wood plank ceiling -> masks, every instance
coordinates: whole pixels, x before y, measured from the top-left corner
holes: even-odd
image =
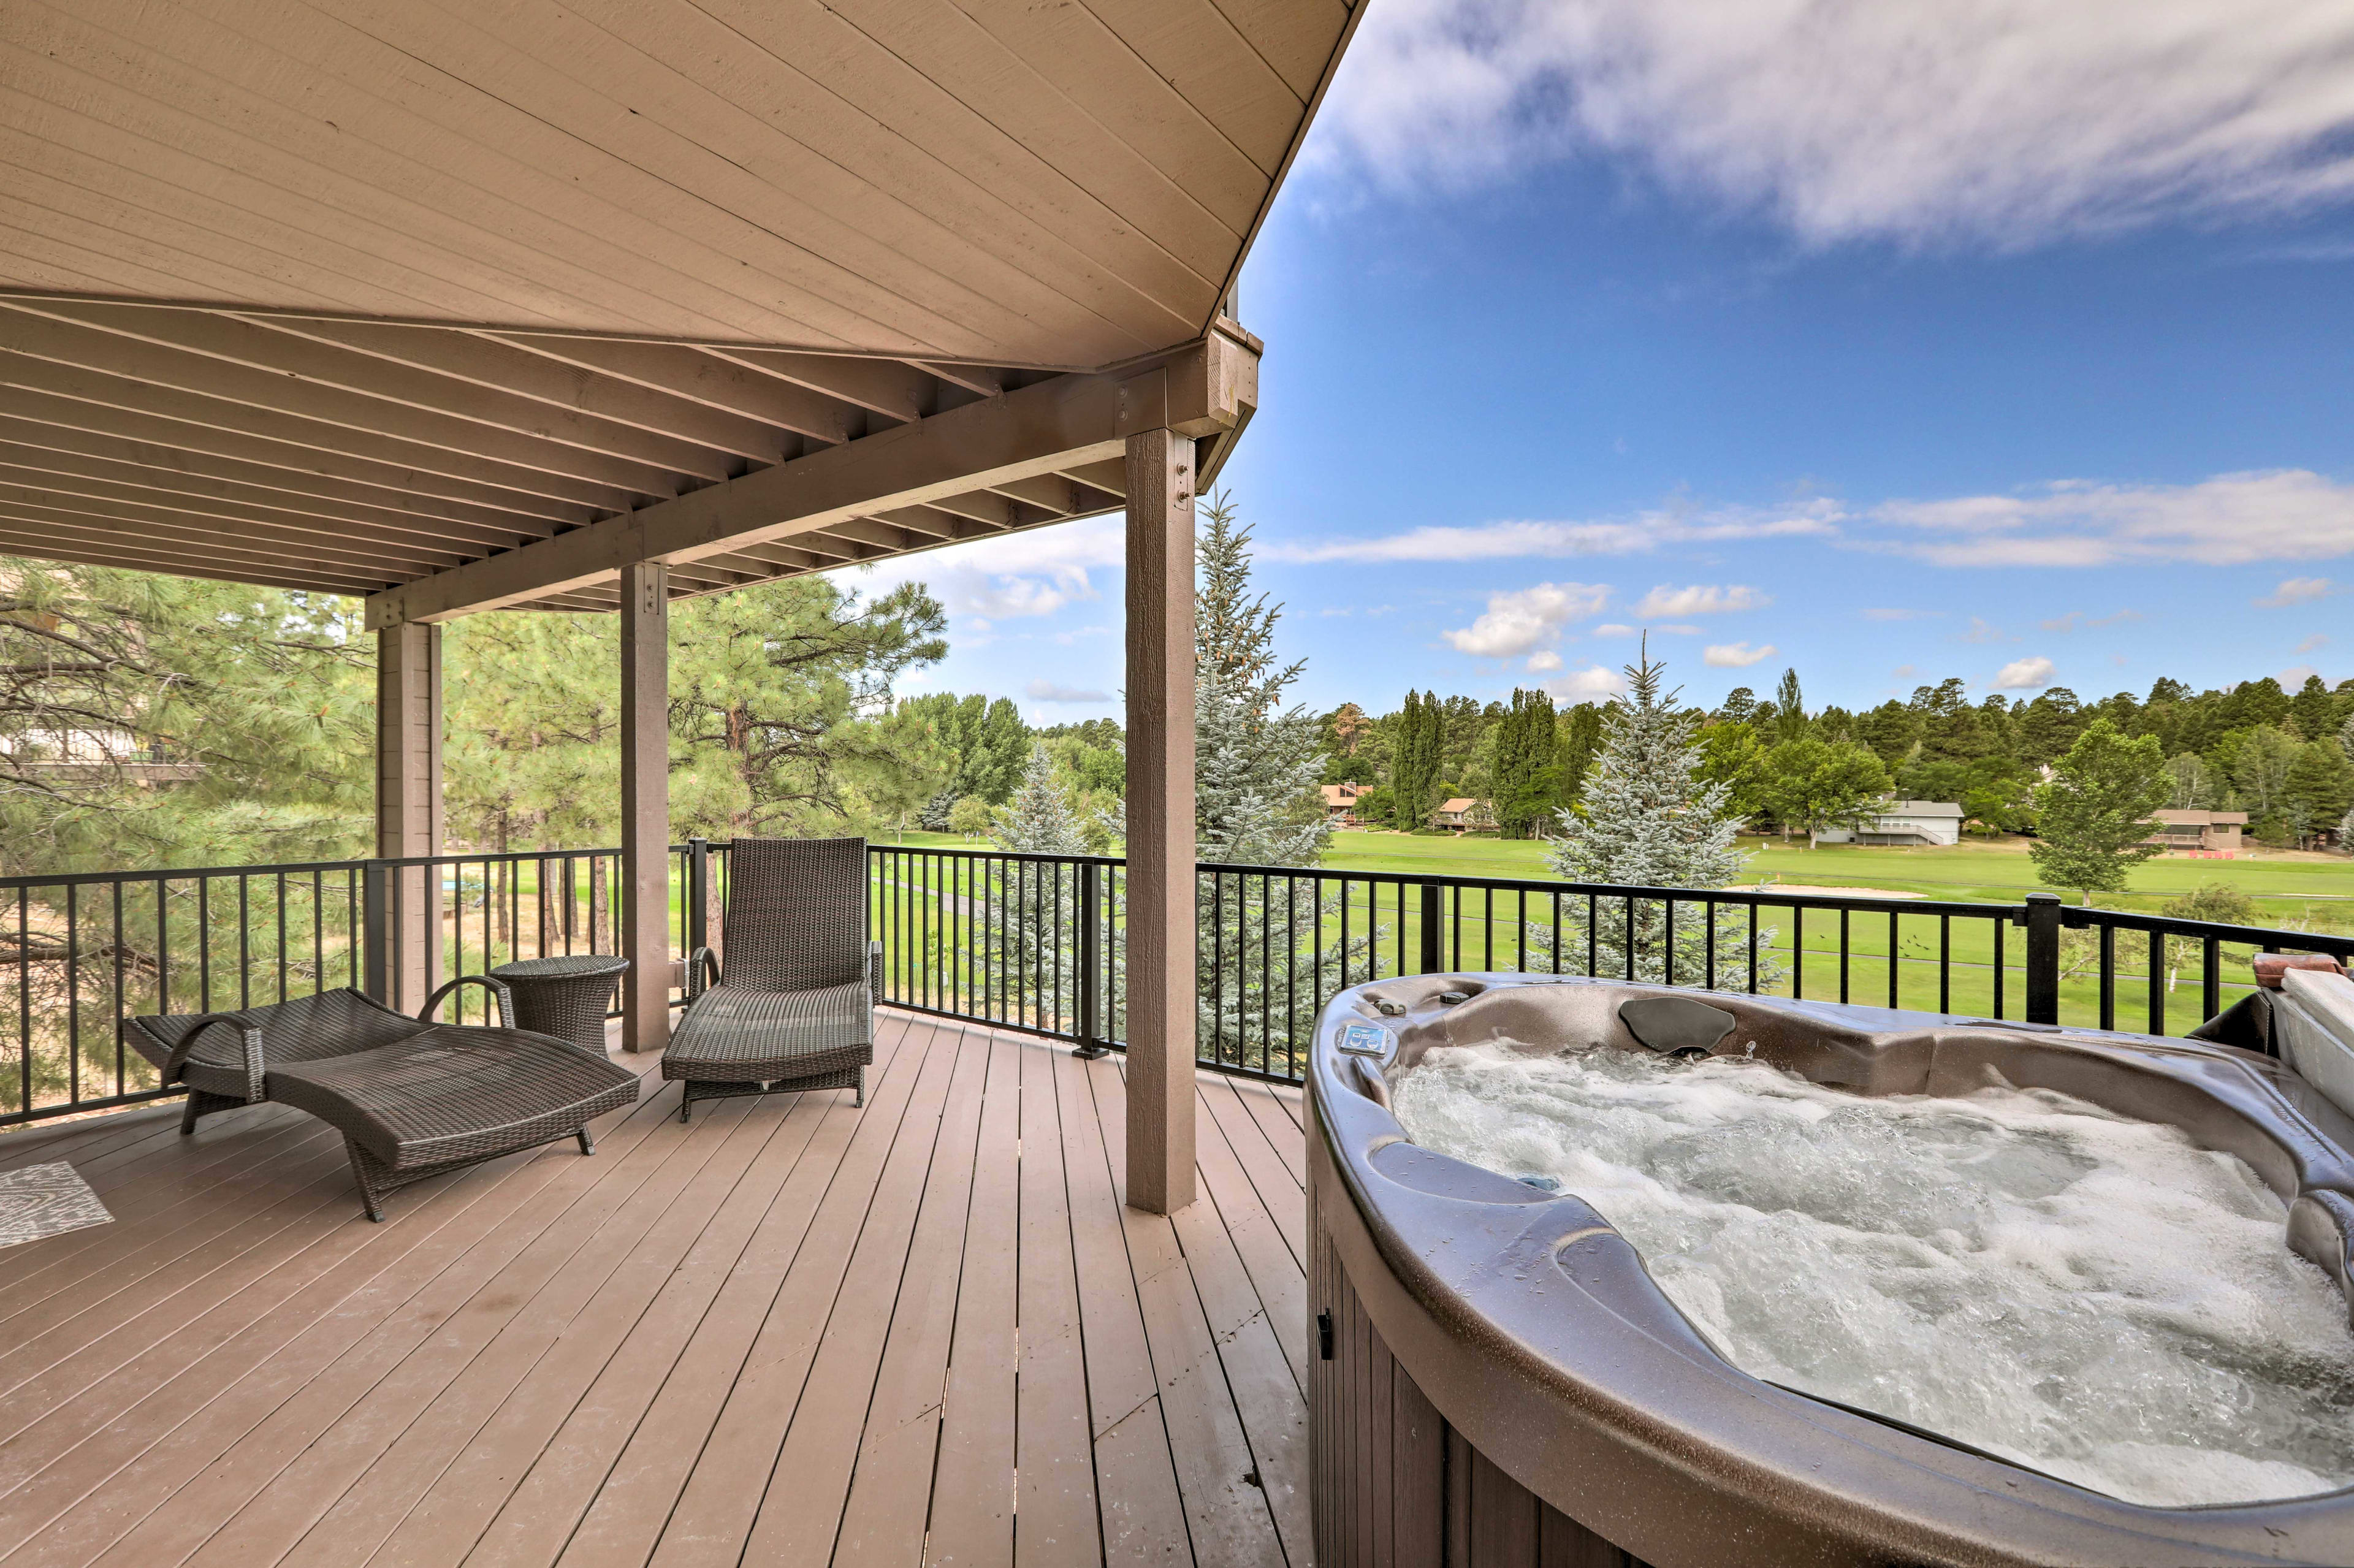
[[[15,0],[0,9],[0,550],[363,595],[1065,375],[1110,370],[1202,337],[1215,318],[1355,21],[1348,0],[479,0],[442,7],[415,0]],[[1116,506],[1119,465],[1092,462],[875,514],[681,567],[685,593],[885,555]],[[555,609],[610,604],[596,585],[544,601]]]

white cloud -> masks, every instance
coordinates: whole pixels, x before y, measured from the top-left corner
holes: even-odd
[[[1958,641],[1969,643],[1987,643],[2004,640],[2005,634],[1981,618],[1973,616],[1970,620],[1968,630],[1958,635]]]
[[[1071,604],[1099,598],[1090,572],[1124,565],[1124,518],[1118,514],[1033,529],[891,559],[871,567],[842,568],[832,575],[844,586],[877,595],[907,581],[924,581],[952,616],[981,617],[991,620],[1049,616]]]
[[[2328,644],[2330,639],[2326,635],[2317,633],[2307,637],[2297,645],[2294,652],[2300,654],[2315,652]]]
[[[1621,673],[1598,666],[1586,666],[1544,683],[1544,690],[1558,702],[1568,704],[1606,701],[1627,691],[1628,683]]]
[[[1648,633],[1686,636],[1701,634],[1702,629],[1695,625],[1672,623],[1646,624],[1642,626],[1611,623],[1594,628],[1594,636],[1628,637]]]
[[[2271,596],[2252,601],[2258,607],[2274,609],[2285,608],[2315,601],[2328,596],[2337,591],[2330,578],[2323,577],[2296,577],[2282,581]]]
[[[2052,6],[2010,0],[1387,0],[1373,9],[1347,55],[1310,154],[1314,164],[1393,185],[1457,185],[1520,175],[1531,163],[1598,150],[1632,158],[1667,185],[1770,216],[1813,244],[1870,237],[2012,249],[2065,234],[2105,231],[2180,215],[2245,216],[2306,208],[2354,188],[2354,99],[2346,94],[2343,62],[2354,49],[2354,12],[2338,0],[2244,0],[2232,5],[2090,0]]]
[[[1547,650],[1532,654],[1526,662],[1529,672],[1541,673],[1560,671],[1564,666],[1564,661],[1557,652]]]
[[[2319,673],[2314,666],[2307,664],[2297,664],[2278,672],[2274,678],[2283,689],[2293,693],[2301,687],[2306,681]]]
[[[2041,621],[2041,630],[2067,634],[2078,629],[2096,629],[2142,620],[2140,613],[2128,609],[2120,610],[2109,616],[2094,619],[2081,611],[2071,611],[2059,618]]]
[[[1891,501],[1871,509],[1868,518],[1914,534],[1944,535],[1926,543],[1903,538],[1885,546],[1934,564],[1953,567],[2094,567],[2126,563],[2186,562],[2211,565],[2325,558],[2354,552],[2354,488],[2299,469],[2223,474],[2182,486],[2102,484],[2081,481],[2055,482],[2026,493],[1962,497],[1931,502]]]
[[[1931,611],[1897,608],[1870,608],[1861,611],[1867,620],[1884,622],[1905,621],[1932,616],[1942,615],[1943,611]]]
[[[1442,631],[1442,636],[1456,651],[1479,657],[1507,658],[1526,653],[1558,637],[1563,625],[1598,613],[1611,593],[1608,586],[1574,583],[1542,583],[1526,589],[1500,593],[1490,597],[1486,610],[1469,628]]]
[[[1469,525],[1426,525],[1395,535],[1310,542],[1267,541],[1260,550],[1267,558],[1306,563],[1467,562],[1479,560],[1642,555],[1667,546],[1835,534],[1840,509],[1833,502],[1820,499],[1771,509],[1729,508],[1702,512],[1659,510],[1610,521],[1499,521]]]
[[[1703,650],[1703,662],[1707,666],[1722,668],[1745,668],[1773,656],[1778,650],[1771,643],[1753,650],[1745,641],[1728,645],[1710,645]]]
[[[1653,588],[1633,610],[1638,618],[1664,616],[1680,617],[1754,609],[1770,605],[1771,598],[1748,586],[1695,585],[1679,588],[1663,584]]]
[[[1089,703],[1105,703],[1110,700],[1109,694],[1102,691],[1070,687],[1042,678],[1031,680],[1024,693],[1032,700],[1057,704]]]
[[[2052,660],[2039,656],[2020,659],[2006,664],[1999,671],[1992,683],[1994,689],[1999,691],[2036,690],[2052,684],[2055,668]]]

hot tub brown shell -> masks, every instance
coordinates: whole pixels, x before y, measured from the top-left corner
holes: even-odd
[[[1508,1038],[1542,1051],[1590,1041],[1641,1049],[1617,1021],[1618,1003],[1661,989],[1536,977],[1448,975],[1379,982],[1340,993],[1320,1017],[1310,1070],[1310,1329],[1330,1350],[1310,1363],[1316,1559],[1327,1568],[1736,1568],[1931,1565],[2354,1563],[2354,1490],[2260,1505],[2180,1509],[2137,1507],[1750,1377],[1717,1356],[1657,1288],[1634,1249],[1589,1206],[1414,1146],[1388,1110],[1384,1071],[1409,1065],[1433,1045]],[[2291,1204],[2289,1243],[2347,1285],[2354,1210],[2354,1123],[2274,1061],[2229,1047],[1710,992],[1739,1022],[1724,1045],[1862,1094],[1961,1093],[1992,1081],[2062,1090],[2125,1114],[2180,1126],[2202,1145],[2240,1155]],[[1352,1022],[1384,1031],[1383,1055],[1345,1053],[1340,1038]]]

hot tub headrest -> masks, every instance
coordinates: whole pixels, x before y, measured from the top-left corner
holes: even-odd
[[[1655,997],[1628,1000],[1618,1008],[1618,1018],[1638,1041],[1662,1055],[1710,1052],[1735,1028],[1737,1021],[1734,1013],[1692,999],[1678,997]]]

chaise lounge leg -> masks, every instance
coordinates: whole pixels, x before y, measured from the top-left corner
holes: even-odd
[[[185,1098],[183,1115],[179,1127],[180,1135],[186,1137],[193,1134],[199,1115],[198,1092],[191,1089]]]
[[[588,1127],[584,1126],[576,1133],[581,1152],[585,1156],[593,1155],[595,1150],[592,1134]]]
[[[680,1112],[681,1124],[688,1124],[691,1120],[691,1108],[693,1097],[689,1084],[683,1082]]]
[[[854,1087],[854,1107],[864,1107],[864,1071],[863,1065],[858,1069],[857,1082]]]
[[[380,1195],[369,1168],[371,1160],[356,1144],[347,1139],[347,1150],[356,1182],[359,1187],[366,1215],[371,1222],[384,1223],[385,1217],[380,1202]]]

